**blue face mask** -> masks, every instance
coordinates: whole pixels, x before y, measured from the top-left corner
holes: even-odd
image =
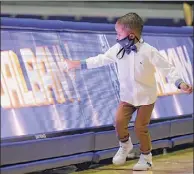
[[[126,37],[120,40],[117,39],[117,43],[119,43],[122,47],[122,48],[117,54],[117,58],[119,54],[123,51],[123,53],[120,59],[123,57],[125,52],[128,54],[130,54],[131,51],[133,51],[137,52],[137,48],[135,44],[135,40],[136,36],[134,39],[130,39],[129,36]]]

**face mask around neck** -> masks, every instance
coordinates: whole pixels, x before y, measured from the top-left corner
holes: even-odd
[[[117,39],[117,43],[119,43],[120,44],[122,48],[117,55],[120,54],[121,51],[123,50],[124,51],[122,56],[121,59],[123,57],[125,52],[128,54],[130,54],[130,53],[132,50],[136,52],[137,52],[137,47],[135,45],[135,38],[137,38],[136,36],[134,39],[130,39],[129,36],[126,37],[120,40]]]

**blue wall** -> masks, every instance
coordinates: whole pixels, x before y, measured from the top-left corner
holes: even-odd
[[[78,70],[71,72],[64,72],[65,67],[64,58],[79,59],[84,59],[104,52],[115,43],[115,33],[113,24],[104,24],[76,22],[66,22],[51,20],[21,19],[1,18],[1,69],[2,73],[1,84],[2,88],[1,103],[1,138],[6,138],[15,136],[32,135],[42,133],[48,133],[56,131],[65,131],[110,125],[114,124],[114,117],[119,100],[118,92],[119,86],[116,74],[116,66],[112,65],[90,70]],[[145,41],[159,49],[162,54],[178,68],[183,79],[188,83],[193,84],[193,55],[192,28],[161,27],[145,26],[143,33],[143,37]],[[157,73],[158,91],[159,98],[151,119],[157,119],[176,116],[180,117],[185,114],[189,114],[193,113],[193,96],[178,92],[174,85],[168,84],[164,77]],[[135,114],[133,120],[135,119]]]

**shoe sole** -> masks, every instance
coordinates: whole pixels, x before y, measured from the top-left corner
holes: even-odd
[[[153,168],[148,168],[144,170],[143,169],[141,170],[137,170],[133,169],[133,171],[147,171],[152,169]]]
[[[146,168],[148,169],[143,170],[142,168],[142,170],[138,169],[140,170],[133,169],[133,171],[145,171],[152,170],[153,166],[151,167]]]

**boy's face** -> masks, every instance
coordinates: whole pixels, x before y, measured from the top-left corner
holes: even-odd
[[[120,40],[128,36],[132,37],[133,40],[134,37],[131,30],[127,28],[125,28],[122,24],[116,23],[115,25],[115,29],[117,33],[117,37],[115,37],[119,40]]]
[[[117,39],[119,40],[123,39],[128,36],[132,39],[136,38],[135,37],[135,34],[134,33],[131,29],[123,27],[125,26],[121,24],[118,23],[118,21],[115,25],[115,29],[117,33]]]

